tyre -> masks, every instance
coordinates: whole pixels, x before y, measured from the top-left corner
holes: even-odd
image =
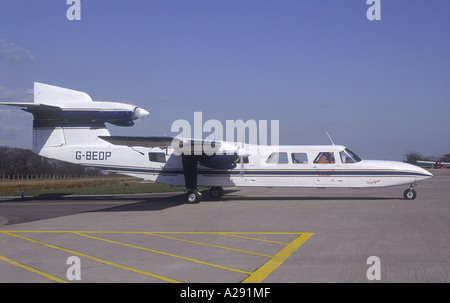
[[[417,196],[417,194],[415,190],[411,188],[412,189],[408,189],[404,191],[404,198],[407,200],[414,200]]]
[[[186,198],[187,203],[194,204],[199,203],[201,200],[201,194],[196,190],[195,190],[187,193]]]
[[[217,199],[223,196],[223,188],[221,187],[211,187],[209,190],[209,194],[211,198]]]

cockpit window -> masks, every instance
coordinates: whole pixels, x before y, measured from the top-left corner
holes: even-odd
[[[348,149],[343,150],[345,151],[340,152],[340,155],[342,163],[356,163],[361,161],[362,159],[357,155],[355,153]]]
[[[320,152],[316,157],[314,161],[315,164],[333,164],[335,163],[335,159],[334,154],[333,152]]]

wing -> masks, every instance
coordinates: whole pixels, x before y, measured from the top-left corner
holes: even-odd
[[[98,137],[112,144],[133,147],[145,147],[149,148],[158,147],[168,147],[170,146],[176,150],[180,154],[199,154],[205,153],[209,155],[215,154],[218,151],[222,144],[221,142],[207,140],[193,139],[189,139],[174,137],[138,137],[116,136],[100,136]]]
[[[173,137],[139,137],[117,136],[100,136],[98,137],[112,144],[132,147],[136,146],[152,148],[155,147],[162,147],[171,146],[174,139]]]
[[[217,153],[223,143],[209,140],[188,139],[173,137],[135,137],[113,136],[100,136],[98,137],[112,144],[133,147],[145,147],[149,148],[158,147],[171,147],[181,155],[185,184],[186,188],[192,191],[197,190],[198,163],[210,169],[218,169],[226,171],[236,169],[236,162],[240,159],[236,152],[232,154]]]

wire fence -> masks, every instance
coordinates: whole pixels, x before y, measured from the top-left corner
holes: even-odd
[[[104,174],[98,173],[92,174],[86,173],[88,174],[6,174],[0,175],[0,181],[24,181],[31,180],[29,181],[36,180],[50,180],[71,179],[102,179],[133,178],[124,175],[118,174]]]

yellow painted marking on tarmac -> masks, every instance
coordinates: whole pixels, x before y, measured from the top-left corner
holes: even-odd
[[[271,258],[274,256],[270,255],[259,253],[241,250],[222,246],[215,245],[199,242],[182,239],[163,235],[160,235],[156,233],[145,233],[149,235],[160,237],[184,242],[189,243],[216,248],[227,250],[234,251],[247,254],[262,256],[264,257]]]
[[[220,233],[221,234],[235,234],[237,235],[242,234],[251,235],[249,234],[258,235],[297,235],[300,233],[298,232],[215,232],[216,234]]]
[[[107,261],[81,253],[28,238],[16,234],[18,233],[70,233],[94,239],[143,250],[205,265],[249,275],[242,283],[260,283],[286,260],[294,252],[314,234],[312,233],[286,232],[155,232],[137,232],[115,231],[0,231],[1,233],[20,238],[52,248],[61,250],[99,262],[145,275],[169,282],[180,282],[175,280],[121,265]],[[250,272],[218,265],[186,257],[152,249],[121,242],[111,240],[94,236],[91,234],[142,234],[162,237],[179,241],[218,248],[259,255],[270,258],[269,260],[254,272]],[[204,243],[186,240],[169,236],[164,236],[171,234],[203,234],[218,235],[236,237],[246,239],[273,243],[285,245],[285,247],[273,256],[256,253],[220,246]],[[246,235],[293,235],[298,236],[291,242],[284,242],[248,237]]]
[[[279,252],[272,258],[262,266],[250,275],[249,277],[242,281],[242,283],[259,283],[261,282],[278,267],[294,252],[307,240],[314,234],[311,233],[303,233]]]
[[[247,237],[238,235],[230,234],[220,233],[220,235],[231,237],[236,237],[246,239],[259,241],[273,243],[277,244],[281,244],[286,245],[290,243],[286,242],[282,242],[270,240],[255,238],[251,237]]]
[[[113,231],[103,230],[105,231],[93,230],[7,230],[5,231],[0,231],[0,232],[21,233],[43,233],[41,234],[50,233],[64,233],[68,234],[72,233],[97,234],[146,234],[150,233],[161,234],[173,234],[212,235],[298,235],[302,233],[296,232],[293,233],[289,232],[222,232],[192,231]]]
[[[236,272],[247,274],[251,274],[251,272],[246,271],[228,267],[218,265],[186,257],[152,249],[134,245],[126,243],[107,239],[93,236],[83,233],[74,232],[74,234],[87,237],[90,238],[108,242],[110,243],[117,244],[130,247],[139,249],[151,252],[168,256],[193,262],[218,268]]]
[[[1,233],[26,240],[36,244],[39,244],[51,248],[67,252],[71,254],[87,258],[94,261],[123,269],[134,272],[144,275],[152,277],[168,282],[176,283],[180,283],[180,281],[175,280],[155,274],[136,269],[118,264],[104,260],[82,253],[67,249],[46,243],[22,236],[11,233],[12,232],[1,231]]]
[[[4,256],[0,255],[0,261],[4,261],[21,268],[41,276],[58,283],[70,283],[67,281],[59,278],[31,267],[20,263]]]

